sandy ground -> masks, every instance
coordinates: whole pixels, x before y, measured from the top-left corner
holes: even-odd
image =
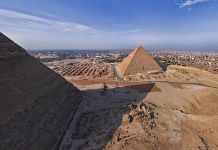
[[[81,59],[77,58],[79,59],[68,59],[59,61],[51,62],[47,63],[48,66],[56,72],[60,74],[61,76],[74,78],[75,79],[93,79],[97,78],[104,79],[109,79],[114,78],[114,74],[112,65],[108,63],[104,63],[96,60],[88,59]]]
[[[72,83],[78,88],[83,91],[83,95],[81,103],[60,145],[60,150],[75,150],[73,149],[90,150],[96,149],[115,150],[121,149],[128,150],[144,150],[148,149],[173,150],[198,150],[202,149],[209,150],[218,150],[218,75],[198,69],[189,67],[173,66],[169,66],[167,71],[161,73],[147,74],[137,74],[124,77],[124,80],[118,80],[115,78],[98,78],[90,78],[78,76],[65,76],[66,79]],[[104,82],[108,88],[103,88]]]
[[[158,83],[153,82],[144,84],[115,87],[110,85],[106,91],[103,90],[102,84],[98,84],[86,86],[79,86],[84,92],[83,99],[73,120],[61,144],[60,149],[123,149],[127,150],[138,149],[138,150],[145,149],[185,149],[218,149],[218,93],[218,89],[201,85],[185,84]]]

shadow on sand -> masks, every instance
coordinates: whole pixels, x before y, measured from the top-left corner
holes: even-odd
[[[84,91],[82,100],[74,117],[72,122],[70,123],[69,128],[66,133],[59,148],[59,149],[63,150],[70,149],[78,149],[82,150],[93,149],[103,149],[111,141],[113,136],[119,127],[124,124],[129,124],[133,118],[129,115],[130,111],[138,106],[136,105],[144,106],[147,110],[150,107],[143,103],[142,102],[149,92],[158,92],[161,90],[155,86],[155,83],[148,83],[146,84],[132,85],[130,86],[111,88],[110,89],[106,88],[97,89],[93,89]],[[118,141],[121,139],[117,139]]]

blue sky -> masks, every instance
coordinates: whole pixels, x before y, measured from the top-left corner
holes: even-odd
[[[195,50],[218,50],[218,0],[0,0],[0,31],[9,36],[18,43],[27,49],[62,49],[77,49],[98,48],[102,49],[121,48],[133,48],[139,45],[143,45],[148,49],[179,49],[184,50],[188,49]]]

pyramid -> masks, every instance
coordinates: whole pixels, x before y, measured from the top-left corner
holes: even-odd
[[[15,43],[3,34],[0,31],[0,58],[8,58],[17,57],[25,55],[28,55],[28,53],[21,47]]]
[[[163,69],[159,66],[159,65],[152,57],[149,53],[145,51],[145,50],[141,45],[134,50],[120,63],[118,67],[121,75],[122,77],[128,75],[138,73],[144,73],[150,71],[154,71],[152,70],[159,71]]]
[[[47,150],[56,149],[66,129],[80,102],[81,92],[70,83],[30,55],[22,48],[1,33],[0,36],[0,119],[1,117],[0,126],[0,149],[14,150],[15,149]]]

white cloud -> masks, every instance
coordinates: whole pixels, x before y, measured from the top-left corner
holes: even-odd
[[[60,31],[77,32],[81,32],[79,33],[86,32],[93,33],[98,32],[98,30],[89,26],[84,25],[76,23],[70,22],[66,22],[54,20],[46,19],[44,18],[31,15],[13,11],[4,9],[0,9],[0,24],[9,25],[9,26],[13,25],[20,26],[18,25],[25,27],[26,29],[28,28],[32,28],[32,29],[36,28],[45,29],[55,29]]]
[[[181,8],[193,5],[199,3],[201,3],[209,1],[210,0],[181,0],[178,2],[177,0],[177,2]]]

